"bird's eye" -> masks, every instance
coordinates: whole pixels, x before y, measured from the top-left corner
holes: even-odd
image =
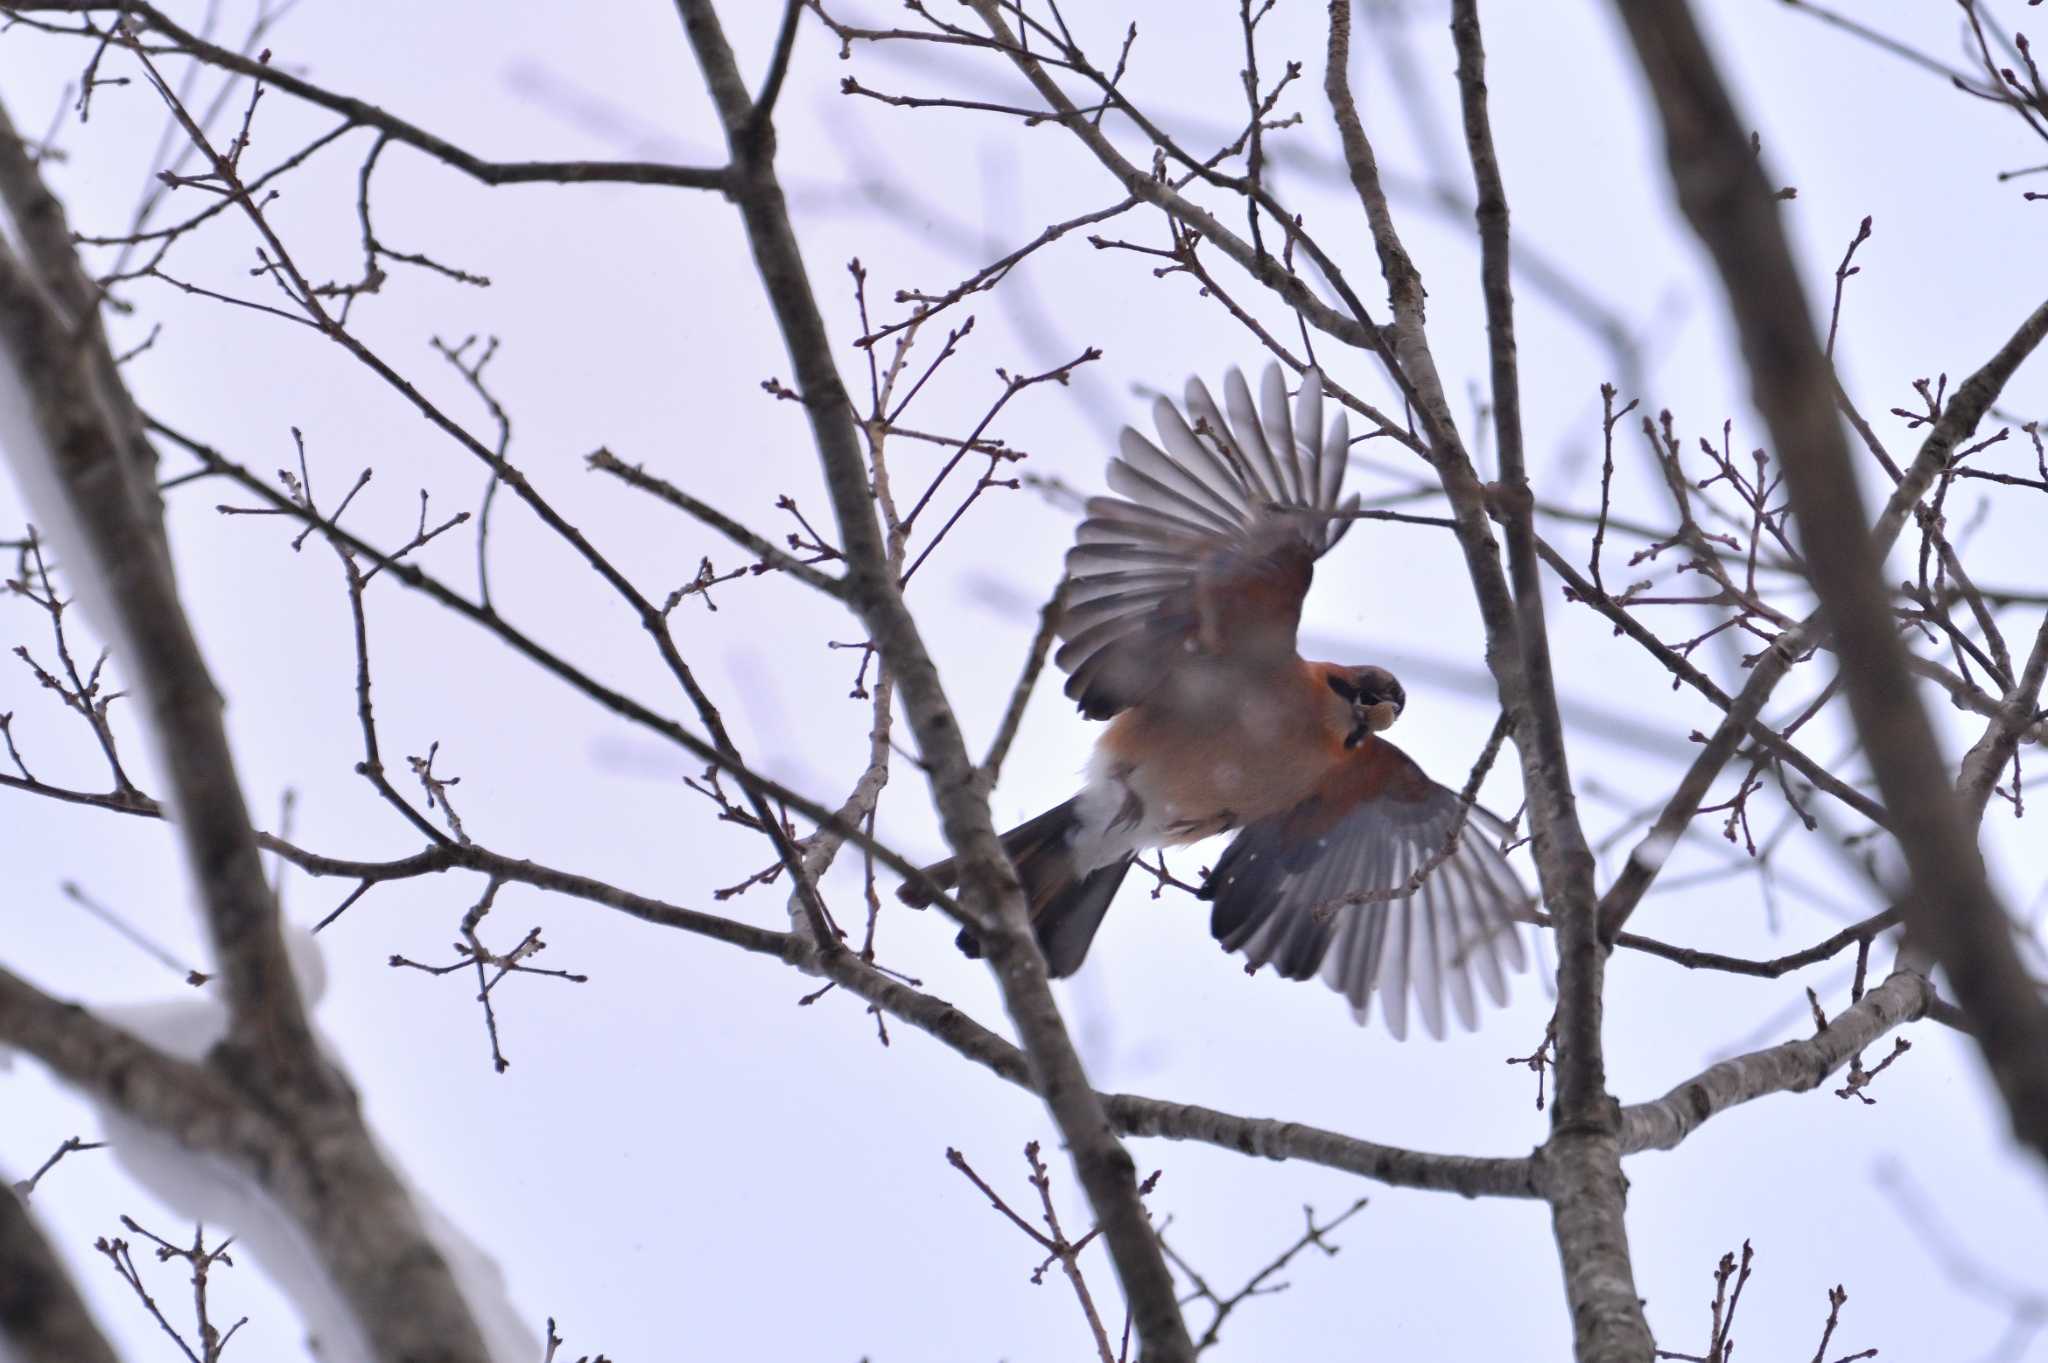
[[[1360,690],[1341,674],[1330,673],[1325,675],[1326,684],[1338,695],[1345,700],[1355,702],[1359,699]]]

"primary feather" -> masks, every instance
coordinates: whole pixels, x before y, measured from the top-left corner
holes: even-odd
[[[1199,379],[1188,382],[1184,411],[1162,397],[1153,405],[1157,443],[1126,427],[1107,475],[1114,496],[1092,498],[1067,561],[1067,584],[1056,663],[1071,675],[1066,690],[1089,718],[1110,718],[1170,682],[1173,669],[1192,652],[1226,650],[1238,637],[1232,622],[1204,612],[1205,589],[1224,582],[1257,604],[1256,644],[1274,647],[1281,632],[1289,650],[1313,561],[1335,544],[1350,522],[1336,513],[1349,446],[1348,421],[1341,412],[1324,428],[1320,372],[1308,370],[1290,407],[1281,370],[1274,364],[1263,377],[1264,409],[1255,407],[1243,375],[1233,368],[1224,382],[1229,421]]]

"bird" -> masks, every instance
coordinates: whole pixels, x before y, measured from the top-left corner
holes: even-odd
[[[1307,368],[1291,402],[1278,364],[1265,369],[1258,404],[1240,370],[1227,371],[1221,407],[1198,377],[1189,380],[1180,407],[1161,395],[1152,405],[1157,444],[1127,425],[1106,471],[1111,495],[1090,498],[1065,563],[1056,627],[1066,694],[1089,720],[1106,721],[1078,795],[1000,835],[1020,878],[1035,936],[1053,978],[1078,971],[1119,887],[1140,851],[1235,834],[1197,891],[1211,905],[1211,934],[1253,972],[1268,964],[1289,980],[1320,975],[1364,1024],[1376,999],[1390,1034],[1405,1037],[1411,1004],[1431,1036],[1443,1036],[1447,1005],[1467,1030],[1477,1027],[1480,993],[1502,1006],[1509,974],[1528,963],[1520,930],[1531,902],[1501,849],[1508,832],[1500,820],[1431,777],[1381,734],[1405,712],[1407,692],[1387,669],[1301,659],[1296,636],[1314,565],[1354,524],[1357,495],[1339,502],[1349,453],[1349,424],[1341,409],[1324,428],[1322,374]],[[905,881],[898,896],[916,907],[959,880],[950,858]],[[968,956],[981,954],[971,928],[958,938]]]

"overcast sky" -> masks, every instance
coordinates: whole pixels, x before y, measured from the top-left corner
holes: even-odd
[[[591,981],[512,980],[496,995],[509,1072],[495,1075],[470,983],[387,968],[390,954],[442,962],[477,883],[449,876],[381,886],[319,939],[331,980],[317,1018],[397,1160],[499,1263],[534,1330],[554,1315],[570,1348],[619,1359],[1049,1360],[1087,1357],[1088,1339],[1064,1285],[1028,1281],[1038,1256],[944,1161],[952,1145],[1007,1194],[1028,1199],[1021,1145],[1056,1138],[1039,1102],[898,1025],[884,1050],[861,1006],[763,959],[516,886],[500,894],[487,941],[545,928],[548,964]],[[790,373],[731,208],[712,193],[612,186],[487,188],[395,147],[375,182],[378,236],[491,280],[486,290],[402,267],[353,317],[361,335],[479,432],[489,423],[428,339],[502,338],[488,375],[514,420],[512,459],[652,594],[742,561],[711,533],[582,468],[602,445],[779,537],[785,493],[822,529],[830,516],[799,410],[760,389]],[[1893,1187],[1908,1179],[1976,1260],[2043,1301],[2041,1171],[2015,1152],[1971,1046],[1922,1023],[1867,1107],[1822,1093],[1757,1102],[1627,1166],[1637,1280],[1663,1348],[1703,1348],[1714,1260],[1749,1237],[1758,1254],[1738,1333],[1747,1356],[1806,1357],[1838,1281],[1850,1294],[1833,1350],[1930,1361],[1994,1355],[2007,1317],[1993,1294],[1953,1278]],[[1701,6],[1775,178],[1799,191],[1783,210],[1818,300],[1860,218],[1875,218],[1843,311],[1843,379],[1895,451],[1911,451],[1912,379],[1974,370],[2043,296],[2042,213],[1994,174],[2048,158],[2015,119],[1777,2]],[[1084,971],[1058,990],[1097,1084],[1448,1152],[1523,1154],[1546,1132],[1524,1056],[1540,1043],[1551,998],[1533,974],[1476,1035],[1397,1043],[1320,987],[1245,976],[1208,938],[1204,910],[1132,880]],[[1133,1143],[1175,1247],[1218,1287],[1234,1287],[1300,1232],[1300,1206],[1372,1205],[1222,1332],[1221,1359],[1564,1357],[1571,1337],[1545,1207],[1399,1191],[1193,1145]],[[680,783],[694,764],[590,705],[478,632],[381,581],[368,600],[386,762],[435,744],[469,832],[487,846],[779,927],[776,890],[713,903],[767,857]],[[1118,186],[1056,127],[843,97],[842,74],[884,91],[1020,102],[1027,92],[989,61],[838,46],[806,22],[779,115],[782,166],[814,284],[842,343],[857,334],[845,262],[861,258],[879,317],[898,288],[939,292],[1055,221],[1115,201]],[[1672,209],[1656,135],[1606,5],[1486,5],[1496,135],[1524,257],[1542,254],[1641,340],[1643,409],[1671,408],[1688,447],[1732,418],[1738,451],[1761,444],[1713,281]],[[719,159],[721,141],[669,6],[303,2],[266,38],[276,61],[488,156]],[[200,482],[169,497],[182,591],[222,690],[244,783],[265,827],[292,789],[296,841],[337,856],[402,856],[418,840],[358,777],[346,593],[332,554],[270,518],[221,518],[222,488]],[[403,542],[427,488],[437,516],[476,506],[483,471],[365,372],[305,328],[138,284],[116,344],[163,334],[126,372],[148,411],[265,472],[291,462],[296,425],[324,500],[376,468],[350,519],[379,543]],[[1100,346],[1074,387],[1027,393],[995,429],[1041,474],[1093,491],[1119,424],[1143,416],[1152,391],[1265,359],[1212,298],[1075,234],[974,304],[975,333],[905,419],[923,430],[964,431],[1001,389],[993,370],[1038,371]],[[206,950],[165,828],[11,794],[0,800],[0,952],[51,991],[105,1006],[180,999],[186,988],[59,893],[71,879],[193,964]],[[1320,568],[1303,627],[1305,652],[1400,671],[1412,701],[1393,738],[1456,785],[1493,722],[1477,620],[1453,540],[1423,527],[1364,525]],[[849,696],[859,626],[795,584],[759,578],[678,608],[678,636],[755,766],[835,804],[864,760],[868,710]],[[1408,22],[1359,47],[1358,88],[1430,299],[1432,339],[1463,421],[1483,398],[1484,335],[1469,228],[1421,191],[1468,184],[1442,7],[1404,4]],[[991,735],[1072,531],[1072,512],[1029,491],[990,495],[909,593],[975,749]],[[1595,839],[1664,797],[1714,713],[1587,612],[1547,598],[1583,811]],[[1657,1096],[1716,1057],[1808,1031],[1803,984],[1846,1007],[1847,961],[1774,982],[1702,976],[1624,952],[1608,972],[1609,1078],[1624,1103]],[[525,513],[501,503],[492,537],[492,593],[508,618],[664,713],[685,713],[635,621]],[[1653,897],[1632,926],[1691,945],[1774,956],[1872,911],[1874,891],[1839,858],[1793,846],[1769,898],[1749,874]],[[1590,509],[1598,493],[1599,383],[1625,377],[1610,346],[1525,279],[1519,297],[1525,417],[1540,495]],[[1363,284],[1378,272],[1340,177],[1320,89],[1323,6],[1280,0],[1262,33],[1262,67],[1307,64],[1281,107],[1306,123],[1270,139],[1275,181]],[[1128,90],[1195,147],[1235,135],[1236,5],[1139,5]],[[176,1239],[188,1224],[95,1151],[67,1159],[33,1201],[103,1320],[138,1360],[171,1348],[89,1246],[125,1213]],[[88,125],[65,119],[51,176],[81,232],[119,231],[137,196],[162,115],[142,82],[97,90]],[[356,276],[358,132],[286,184],[272,217],[314,278]],[[1069,795],[1095,733],[1049,685],[1036,696],[993,803],[1007,825]],[[889,907],[879,928],[882,961],[1001,1028],[993,981],[954,953],[944,920]],[[26,1063],[0,1075],[0,1163],[18,1177],[98,1119]],[[39,777],[98,784],[90,737],[9,657],[0,702]],[[0,99],[24,131],[45,128],[90,51],[15,28],[0,37]],[[1950,503],[1979,583],[2042,588],[2038,509],[2015,499],[1978,527],[1971,490]],[[229,1357],[300,1357],[300,1329],[253,1260],[217,1280],[222,1314],[251,1317]],[[1986,842],[2007,901],[2039,918],[2048,841],[1994,800]],[[227,217],[165,263],[176,277],[259,297],[248,227]],[[914,856],[942,850],[922,784],[899,762],[878,831]],[[258,110],[251,164],[270,165],[334,121],[272,93]],[[1617,508],[1662,523],[1663,491],[1630,420],[1617,447]],[[1921,5],[1872,19],[1945,58],[1961,57],[1954,7]],[[746,69],[761,68],[778,5],[724,5]],[[289,875],[286,914],[309,926],[350,888]],[[424,553],[436,573],[472,584],[475,541],[456,533]],[[0,641],[48,651],[38,612],[0,600]],[[1421,467],[1369,449],[1358,487],[1398,487]],[[1727,862],[1711,816],[1667,875]],[[2039,360],[2004,395],[2022,420],[2048,406]],[[1824,722],[1804,746],[1854,779],[1843,730]],[[1105,62],[1123,35],[1122,6],[1078,30]],[[1134,213],[1101,231],[1157,245],[1162,220]],[[1342,355],[1332,371],[1362,392],[1385,393],[1364,360]],[[1420,127],[1399,92],[1404,49],[1427,95]],[[1718,678],[1742,680],[1726,635],[1699,654]],[[1483,794],[1503,814],[1520,801],[1507,761]],[[1064,1161],[1052,1161],[1069,1226],[1087,1221]],[[1816,662],[1780,695],[1785,716],[1825,680]],[[827,887],[847,915],[861,902],[851,859]],[[1982,723],[1936,706],[1952,754]],[[932,468],[934,449],[897,445],[899,476]],[[0,478],[0,538],[27,515]],[[1652,622],[1679,639],[1712,621],[1672,613]],[[833,10],[895,24],[905,12],[875,2]],[[129,713],[126,756],[150,770]]]

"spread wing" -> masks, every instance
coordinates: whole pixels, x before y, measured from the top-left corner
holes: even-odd
[[[1244,952],[1249,969],[1271,963],[1285,978],[1304,979],[1317,972],[1347,999],[1361,1024],[1376,992],[1390,1032],[1405,1036],[1410,994],[1431,1036],[1443,1036],[1446,995],[1465,1029],[1476,1027],[1478,986],[1498,1005],[1506,1002],[1507,972],[1523,970],[1527,960],[1517,923],[1528,917],[1529,897],[1498,848],[1506,829],[1497,819],[1426,776],[1399,748],[1375,738],[1322,790],[1287,813],[1248,825],[1232,842],[1201,891],[1213,904],[1211,931],[1227,950]]]
[[[1342,536],[1350,521],[1268,510],[1267,505],[1336,510],[1348,452],[1348,421],[1341,412],[1323,429],[1321,374],[1309,369],[1291,408],[1280,368],[1266,369],[1258,408],[1240,371],[1228,371],[1222,410],[1199,380],[1189,380],[1183,411],[1161,397],[1153,410],[1159,445],[1127,426],[1107,473],[1114,495],[1092,498],[1066,562],[1067,579],[1056,663],[1070,674],[1066,692],[1089,718],[1105,719],[1142,700],[1190,656],[1249,659],[1268,653],[1290,657],[1313,562]]]

